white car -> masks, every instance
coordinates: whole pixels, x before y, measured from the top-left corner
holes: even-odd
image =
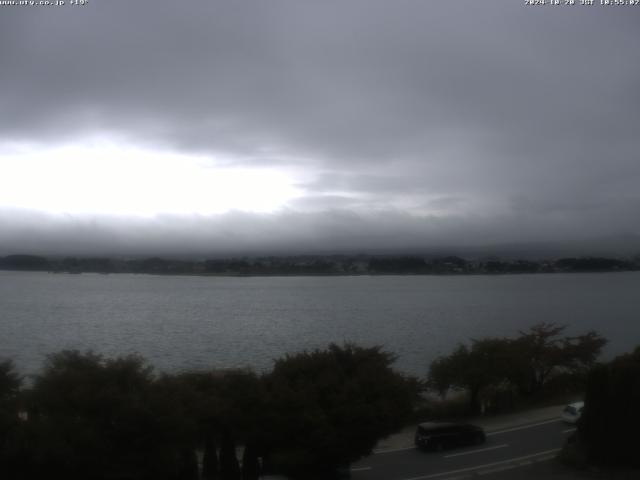
[[[562,416],[562,420],[567,423],[572,424],[576,424],[582,414],[584,408],[584,404],[583,400],[578,402],[572,403],[566,406],[563,411]]]

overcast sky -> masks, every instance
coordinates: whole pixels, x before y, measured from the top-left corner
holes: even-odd
[[[211,253],[419,249],[438,247],[608,243],[614,251],[640,251],[640,6],[524,6],[524,1],[330,0],[179,1],[151,0],[91,0],[84,6],[0,6],[0,253]]]

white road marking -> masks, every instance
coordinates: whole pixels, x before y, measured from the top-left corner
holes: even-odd
[[[554,419],[526,425],[521,426],[502,430],[490,432],[486,433],[487,436],[490,436],[520,430],[524,429],[531,428],[542,425],[558,422],[562,421],[561,417],[556,419]]]
[[[507,444],[504,444],[500,445],[478,449],[463,452],[454,454],[446,455],[442,457],[444,458],[448,458],[471,454],[481,452],[508,447],[509,445]]]
[[[350,470],[351,472],[364,471],[370,470],[373,468],[369,466],[367,467],[363,467],[351,468]]]
[[[575,428],[572,428],[564,430],[563,431],[562,433],[566,433],[573,432],[577,429]]]
[[[555,449],[539,452],[532,454],[500,461],[454,470],[416,477],[407,478],[402,480],[423,480],[466,472],[504,465],[540,456],[555,453],[561,450],[559,447]]]

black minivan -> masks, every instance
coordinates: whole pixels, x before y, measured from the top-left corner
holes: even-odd
[[[420,448],[427,450],[434,450],[438,451],[449,448],[469,445],[480,444],[486,441],[484,430],[480,427],[470,424],[445,423],[437,422],[426,422],[418,425],[415,436],[415,445]]]

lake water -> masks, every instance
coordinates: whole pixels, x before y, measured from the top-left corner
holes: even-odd
[[[566,324],[568,335],[595,329],[611,341],[605,351],[607,357],[627,351],[640,344],[640,272],[592,274],[550,274],[490,276],[367,276],[341,277],[205,277],[83,274],[79,275],[0,271],[0,357],[12,358],[23,373],[38,372],[46,354],[68,348],[89,349],[108,355],[138,352],[160,370],[175,371],[190,368],[223,368],[248,366],[260,371],[269,368],[280,355],[348,341],[367,346],[379,344],[398,355],[397,368],[408,373],[424,375],[431,360],[473,337],[514,335],[531,325],[543,321]]]

